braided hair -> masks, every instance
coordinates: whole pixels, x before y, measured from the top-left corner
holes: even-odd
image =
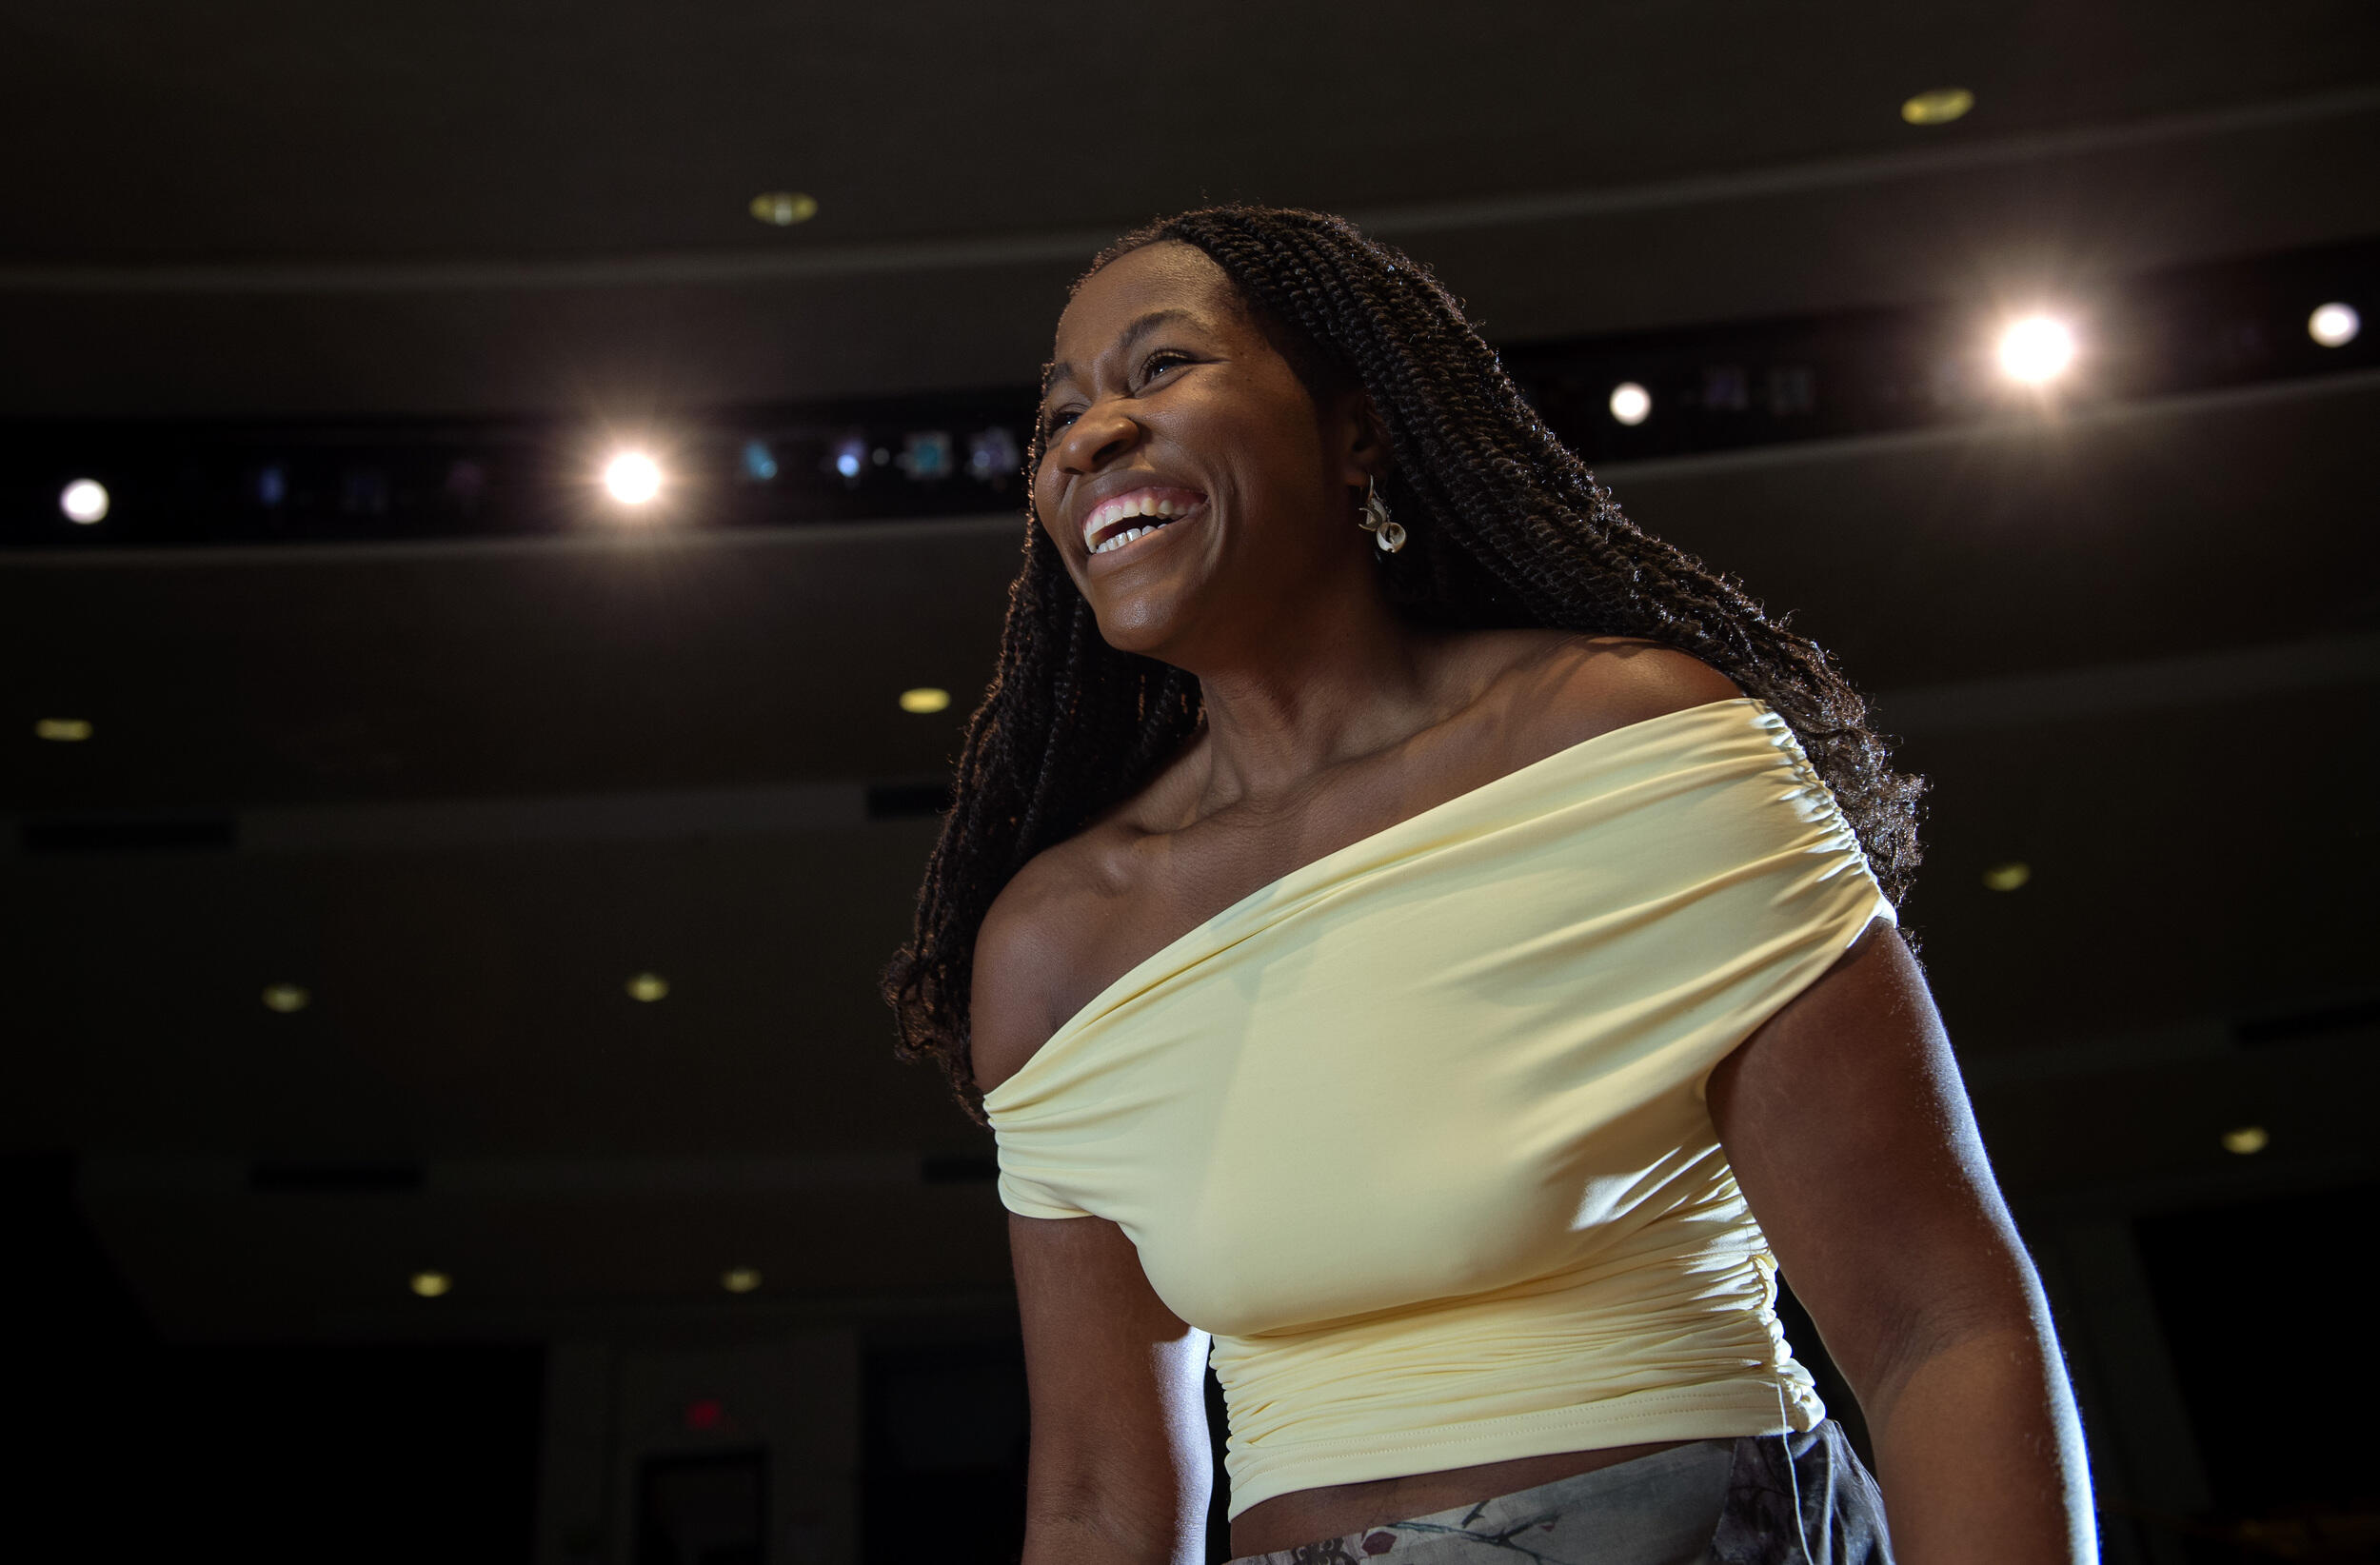
[[[1250,316],[1319,400],[1333,386],[1360,386],[1378,413],[1392,457],[1378,488],[1409,534],[1395,555],[1375,551],[1388,601],[1410,622],[1450,628],[1546,627],[1644,639],[1693,654],[1786,719],[1853,826],[1886,895],[1897,902],[1911,884],[1919,857],[1914,821],[1921,780],[1895,772],[1860,698],[1819,646],[1773,619],[1736,584],[1631,524],[1581,461],[1544,426],[1451,294],[1424,268],[1335,215],[1235,204],[1185,212],[1128,233],[1094,259],[1074,288],[1124,253],[1166,240],[1196,246],[1230,278]],[[1197,677],[1160,661],[1109,647],[1029,500],[1022,566],[1011,586],[997,674],[965,728],[951,807],[928,864],[911,936],[882,974],[881,992],[897,1015],[900,1058],[939,1063],[970,1118],[985,1122],[971,1066],[969,1000],[976,935],[994,898],[1022,865],[1126,796],[1200,726],[1203,710]],[[1038,426],[1024,467],[1029,495],[1045,448]]]

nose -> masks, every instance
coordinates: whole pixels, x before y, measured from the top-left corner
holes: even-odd
[[[1095,472],[1130,449],[1141,436],[1140,426],[1113,400],[1103,400],[1079,414],[1053,445],[1052,453],[1061,470],[1080,475]]]

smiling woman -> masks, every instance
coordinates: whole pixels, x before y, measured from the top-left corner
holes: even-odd
[[[2000,1561],[2086,1558],[2092,1547],[2078,1435],[2039,1290],[1992,1181],[1924,981],[1893,925],[1915,866],[1914,797],[1832,661],[1720,576],[1638,529],[1536,417],[1445,289],[1407,257],[1319,213],[1222,207],[1154,224],[1095,258],[1060,321],[1030,463],[1032,507],[996,680],[975,713],[910,941],[883,976],[908,1057],[934,1060],[998,1139],[1033,1399],[1026,1560],[1199,1560],[1209,1484],[1200,1381],[1209,1355],[1229,1404],[1232,1545],[1250,1558],[1503,1559],[1521,1526],[1541,1556],[1616,1562],[1889,1558],[1880,1500],[1776,1328],[1774,1278],[1781,1263],[1863,1402],[1902,1558]]]

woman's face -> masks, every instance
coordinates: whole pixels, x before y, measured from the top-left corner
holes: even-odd
[[[1129,252],[1086,280],[1062,315],[1041,414],[1046,448],[1033,483],[1038,514],[1112,645],[1196,669],[1279,628],[1333,578],[1359,574],[1368,588],[1367,535],[1356,525],[1358,493],[1373,450],[1351,393],[1321,409],[1244,309],[1225,274],[1196,247],[1165,241]]]

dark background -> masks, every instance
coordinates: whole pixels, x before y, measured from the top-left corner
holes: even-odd
[[[1216,5],[1200,8],[90,4],[0,20],[0,1187],[18,1319],[9,1527],[110,1557],[200,1544],[266,1558],[1011,1560],[1025,1414],[1003,1236],[983,1137],[890,1047],[872,978],[904,932],[960,725],[987,677],[1022,523],[1002,470],[963,471],[970,441],[1023,422],[1065,284],[1100,243],[1154,214],[1230,196],[1341,209],[1436,268],[1638,521],[1723,566],[1844,659],[1933,787],[1926,869],[1909,907],[1999,1171],[2052,1294],[2083,1404],[2111,1560],[2374,1558],[2380,1502],[2356,1445],[2360,1249],[2374,1185],[2371,789],[2380,637],[2370,451],[2380,394],[2373,343],[2312,346],[2306,312],[2335,299],[2380,318],[2380,28],[2364,3]],[[2084,354],[2053,394],[2018,395],[1990,369],[1993,333],[2036,307],[2073,321]],[[592,475],[624,441],[661,452],[676,483],[650,513],[607,506]],[[1958,85],[1976,101],[1954,124],[1904,124],[1910,94]],[[115,497],[103,524],[66,523],[58,487],[88,475]],[[746,204],[779,188],[816,196],[815,219],[768,228]],[[1652,388],[1655,416],[1625,429],[1601,410],[1617,379]],[[799,1395],[743,1364],[807,1343]],[[930,684],[955,703],[919,716],[894,698]]]

